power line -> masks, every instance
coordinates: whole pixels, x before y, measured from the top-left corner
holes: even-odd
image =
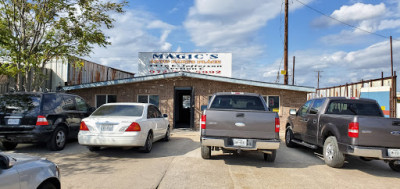
[[[388,36],[384,36],[384,35],[372,32],[358,27],[345,22],[335,18],[322,12],[323,11],[320,11],[304,3],[299,0],[295,0],[298,2],[308,8],[324,16],[336,21],[349,27],[351,27],[355,29],[357,29],[361,31],[363,31],[370,34],[378,36],[384,38],[389,38]]]

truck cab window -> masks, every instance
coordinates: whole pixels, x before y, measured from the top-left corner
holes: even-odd
[[[324,103],[324,99],[318,99],[314,100],[314,102],[310,110],[310,114],[316,114],[320,111],[322,106]]]
[[[310,105],[312,101],[312,100],[308,101],[299,109],[299,111],[298,115],[301,116],[305,116],[307,113]]]

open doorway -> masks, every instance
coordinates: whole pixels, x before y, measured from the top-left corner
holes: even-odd
[[[194,106],[194,96],[193,91],[191,87],[177,87],[175,88],[174,97],[174,128],[193,128]]]

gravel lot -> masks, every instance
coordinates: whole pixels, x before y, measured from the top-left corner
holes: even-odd
[[[394,172],[382,161],[371,161],[367,162],[355,157],[348,157],[345,166],[340,169],[331,168],[325,165],[320,150],[313,150],[301,147],[294,149],[289,149],[282,142],[275,163],[264,162],[262,153],[223,154],[215,151],[211,160],[203,160],[200,155],[199,132],[180,130],[174,130],[170,142],[158,142],[154,144],[152,152],[148,154],[142,153],[136,149],[106,148],[98,152],[91,152],[74,141],[69,142],[64,150],[59,152],[49,152],[44,145],[34,145],[26,144],[20,145],[12,152],[29,154],[45,157],[59,165],[61,170],[62,188],[178,188],[400,188],[400,173]]]

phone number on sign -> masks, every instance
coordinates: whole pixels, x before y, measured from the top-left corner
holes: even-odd
[[[195,73],[206,74],[222,74],[222,72],[220,70],[216,71],[196,71],[184,70],[180,70],[183,71]],[[177,70],[170,71],[166,70],[150,70],[149,72],[152,74],[170,73],[173,72],[180,72]]]

